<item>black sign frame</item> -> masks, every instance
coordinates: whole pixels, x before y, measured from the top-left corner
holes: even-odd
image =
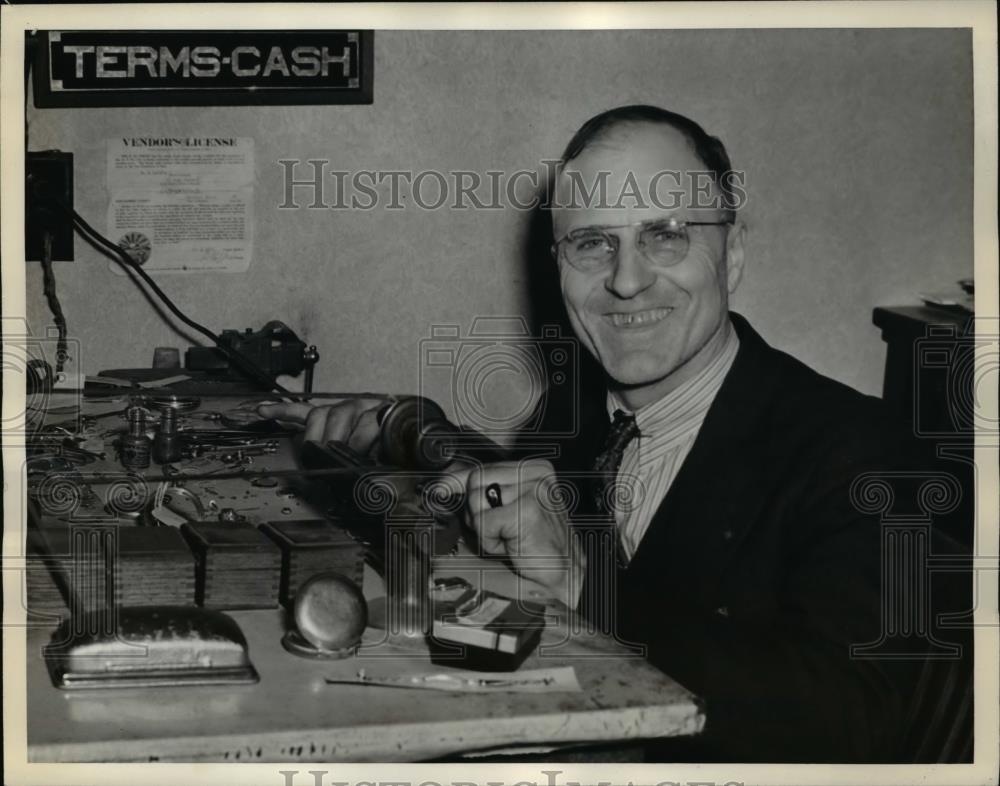
[[[372,104],[373,98],[374,34],[372,30],[148,30],[38,31],[32,34],[37,37],[33,69],[34,104],[41,108],[65,107],[204,106],[269,106]],[[242,39],[259,41],[263,36],[288,44],[298,36],[303,40],[313,40],[322,35],[341,36],[356,44],[357,73],[346,79],[346,85],[325,84],[271,85],[257,79],[238,86],[218,84],[225,80],[199,79],[184,87],[116,87],[112,85],[66,89],[53,81],[53,49],[64,34],[101,36],[112,34],[124,41],[132,33],[140,40],[154,38],[159,35],[191,37],[202,45],[215,39],[222,41],[231,49],[233,43]],[[234,77],[226,75],[231,83]]]

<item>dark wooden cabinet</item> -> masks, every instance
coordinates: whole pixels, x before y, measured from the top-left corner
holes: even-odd
[[[882,336],[888,346],[882,397],[912,423],[918,436],[941,440],[971,440],[973,431],[973,378],[975,355],[975,338],[972,328],[972,315],[920,306],[876,307],[872,322],[882,330]]]
[[[962,502],[957,511],[937,523],[940,528],[967,545],[972,543],[974,512],[975,468],[973,459],[976,407],[975,400],[975,365],[977,350],[984,339],[975,338],[973,315],[923,306],[877,307],[873,313],[873,323],[880,328],[887,347],[883,393],[883,398],[913,429],[914,434],[938,462],[941,469],[952,474],[962,485]]]

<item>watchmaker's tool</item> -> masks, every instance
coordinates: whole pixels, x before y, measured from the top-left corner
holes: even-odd
[[[129,407],[127,411],[128,431],[120,437],[119,447],[120,459],[124,468],[132,470],[149,468],[150,462],[152,443],[146,432],[146,411],[140,406],[134,405]]]
[[[160,465],[177,461],[182,457],[182,442],[178,431],[177,416],[177,410],[171,407],[162,409],[160,420],[159,429],[153,440],[152,451],[154,461]]]
[[[474,430],[458,426],[449,422],[443,410],[432,400],[420,397],[404,397],[383,407],[378,414],[379,430],[379,462],[385,464],[423,470],[439,470],[461,457],[484,461],[500,461],[509,457],[508,451],[484,435]]]
[[[378,676],[368,674],[366,669],[360,669],[354,678],[343,678],[327,677],[324,682],[331,685],[352,685],[412,689],[422,689],[455,692],[493,693],[514,692],[527,693],[578,692],[582,690],[572,666],[526,670],[514,674],[499,672],[495,673],[455,671]]]

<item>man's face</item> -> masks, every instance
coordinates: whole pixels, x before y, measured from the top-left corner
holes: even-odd
[[[591,144],[559,174],[552,222],[556,240],[581,227],[627,227],[606,230],[618,238],[618,253],[605,269],[581,272],[559,256],[560,278],[565,304],[578,337],[601,364],[632,407],[638,407],[663,395],[705,367],[723,346],[728,327],[728,294],[735,290],[742,272],[742,226],[688,226],[689,245],[687,255],[671,267],[653,264],[636,246],[638,227],[630,225],[669,218],[692,221],[723,221],[727,215],[717,207],[701,207],[695,195],[697,180],[685,173],[705,171],[705,167],[679,132],[665,126],[646,124],[617,129],[607,138]],[[606,206],[593,199],[590,205],[570,202],[570,172],[575,170],[589,189],[602,172],[608,172]],[[629,178],[637,182],[644,205],[629,197]],[[658,184],[658,206],[650,197],[650,183]],[[653,176],[664,171],[681,173],[679,178]],[[615,205],[624,188],[627,197]]]

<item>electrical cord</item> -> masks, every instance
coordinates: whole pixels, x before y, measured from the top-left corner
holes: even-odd
[[[43,290],[53,315],[53,319],[58,331],[56,349],[56,362],[55,373],[59,374],[63,372],[68,353],[67,346],[67,323],[59,300],[56,291],[56,283],[52,263],[52,233],[46,230],[43,234],[43,251],[41,260],[43,273]]]
[[[276,391],[294,400],[298,400],[297,396],[282,385],[268,373],[261,369],[248,357],[223,343],[220,337],[209,329],[185,315],[147,273],[122,248],[105,237],[91,226],[75,209],[56,197],[50,197],[53,202],[68,215],[81,233],[102,247],[115,261],[126,269],[135,272],[163,303],[172,314],[184,324],[208,338],[233,362],[260,382],[267,385],[268,389]]]

